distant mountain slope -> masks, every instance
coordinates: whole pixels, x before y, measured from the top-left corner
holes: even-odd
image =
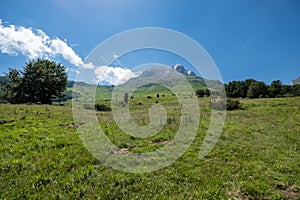
[[[207,80],[201,77],[196,76],[194,72],[190,70],[186,70],[182,65],[177,64],[172,67],[168,66],[158,66],[149,68],[143,71],[139,76],[132,78],[125,83],[126,87],[132,88],[133,90],[139,87],[137,95],[153,94],[162,93],[167,93],[171,91],[164,86],[181,88],[184,92],[185,86],[180,81],[185,80],[189,83],[193,90],[196,91],[199,89],[203,89],[207,88],[207,84],[211,86],[220,85],[220,81],[211,80]],[[96,90],[96,94],[95,96],[97,100],[107,100],[111,99],[111,96],[115,86],[107,85],[98,85]],[[95,88],[95,85],[93,85],[81,82],[80,83],[76,82],[77,89],[76,92],[83,96],[87,96],[87,93]],[[68,81],[68,87],[72,87],[75,83],[74,81]]]
[[[150,87],[150,86],[159,84],[166,85],[170,87],[173,87],[179,84],[180,84],[180,80],[187,80],[193,88],[195,90],[206,87],[205,81],[203,78],[195,76],[194,72],[190,70],[185,70],[185,68],[181,65],[178,64],[173,67],[165,66],[158,66],[149,68],[144,71],[138,76],[131,79],[126,82],[126,84],[138,85],[142,83],[150,83],[145,87]]]
[[[292,85],[295,85],[300,84],[300,76],[296,78],[297,79],[292,80]]]
[[[67,87],[68,88],[72,88],[76,82],[76,86],[77,85],[90,87],[93,86],[97,85],[96,84],[92,85],[94,84],[91,84],[83,82],[78,82],[72,81],[74,80],[68,80],[66,88]]]

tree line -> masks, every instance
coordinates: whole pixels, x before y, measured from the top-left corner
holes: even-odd
[[[245,79],[247,80],[239,81],[232,81],[224,85],[225,86],[226,96],[230,98],[266,98],[287,97],[300,96],[300,84],[290,85],[281,84],[283,83],[279,80],[272,81],[270,85],[267,85],[265,82],[259,81],[252,79]],[[210,95],[210,91],[206,88],[207,89],[200,89],[196,91],[196,95],[199,97],[203,97],[208,96]]]

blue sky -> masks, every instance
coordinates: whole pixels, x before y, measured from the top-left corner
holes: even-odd
[[[273,80],[279,79],[287,84],[300,75],[300,0],[213,0],[208,1],[196,0],[185,1],[159,0],[87,0],[83,1],[77,0],[45,0],[41,1],[27,0],[1,0],[0,9],[1,29],[10,26],[29,28],[36,34],[41,36],[37,30],[42,30],[49,38],[47,42],[51,41],[50,50],[54,49],[56,53],[45,52],[46,56],[69,67],[75,71],[80,62],[79,58],[83,60],[96,45],[111,36],[120,32],[135,28],[148,27],[160,27],[172,29],[183,33],[194,39],[206,49],[218,67],[225,83],[232,80],[242,80],[248,78],[252,78],[269,83]],[[20,49],[12,51],[8,48],[13,46],[2,40],[0,35],[0,45],[3,45],[0,54],[0,73],[7,72],[8,67],[20,68],[34,55]],[[177,60],[171,60],[169,56],[161,60],[167,64],[176,64]],[[131,66],[130,60],[125,59],[127,63],[121,63],[126,66]],[[140,62],[150,62],[144,57],[140,57]],[[75,72],[70,71],[69,77],[74,79]],[[70,53],[71,49],[76,55]]]

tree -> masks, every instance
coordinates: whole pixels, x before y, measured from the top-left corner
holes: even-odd
[[[272,82],[269,87],[268,89],[270,97],[277,97],[281,95],[282,95],[282,82],[279,80],[275,80],[277,81],[272,81]]]
[[[243,98],[247,96],[247,93],[248,87],[246,83],[247,82],[241,81],[232,81],[225,85],[226,94],[228,97],[235,98],[241,97]]]
[[[33,103],[52,104],[52,98],[61,97],[64,90],[65,90],[67,82],[67,76],[66,69],[62,64],[57,64],[52,61],[39,59],[35,61],[33,60],[26,64],[22,72],[15,69],[10,69],[8,75],[9,82],[5,83],[5,93],[8,100],[12,103]]]
[[[298,84],[294,85],[292,85],[291,90],[292,95],[296,96],[300,96],[300,85]]]
[[[247,92],[247,96],[250,98],[255,98],[266,97],[268,93],[267,86],[264,82],[254,81],[252,81],[249,87]]]
[[[283,97],[284,96],[292,96],[292,86],[290,85],[282,85],[282,89],[281,89]]]

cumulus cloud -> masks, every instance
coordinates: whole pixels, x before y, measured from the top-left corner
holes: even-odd
[[[129,69],[118,67],[103,66],[97,67],[90,63],[83,63],[82,60],[66,42],[58,38],[50,38],[46,33],[39,29],[34,31],[32,28],[26,28],[22,26],[8,25],[2,23],[0,18],[0,50],[1,52],[9,55],[16,56],[20,54],[24,55],[27,59],[46,58],[54,58],[57,56],[61,56],[70,63],[83,69],[92,70],[95,74],[98,80],[97,81],[115,85],[121,84],[133,77],[136,77],[137,75]],[[80,73],[78,69],[75,70],[69,69],[69,71]],[[113,55],[116,60],[117,55]]]
[[[130,79],[131,78],[138,76],[139,75],[133,72],[129,69],[118,67],[103,66],[99,66],[94,71],[99,82],[106,82],[113,85],[118,85],[124,83]]]
[[[46,33],[39,29],[35,31],[31,28],[27,28],[20,26],[10,25],[4,26],[0,18],[0,51],[3,53],[15,56],[21,54],[29,59],[44,58],[53,58],[60,55],[66,60],[75,66],[79,66],[83,64],[82,60],[65,41],[63,41],[58,38],[51,39]]]
[[[85,63],[80,66],[86,69],[93,69],[96,67],[91,63]]]
[[[51,52],[54,56],[57,55],[61,54],[65,60],[69,60],[68,61],[76,66],[79,66],[83,64],[82,60],[73,50],[67,43],[63,41],[58,38],[54,38],[56,39],[51,40],[50,47],[51,45],[52,52]]]

